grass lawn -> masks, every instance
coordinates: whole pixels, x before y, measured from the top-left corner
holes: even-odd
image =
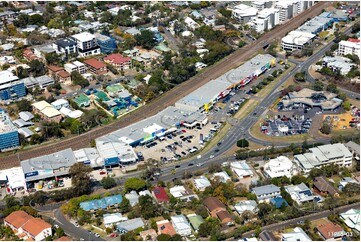
[[[263,134],[260,130],[259,125],[261,121],[259,120],[251,127],[250,131],[251,135],[258,139],[266,141],[274,141],[275,143],[280,142],[286,142],[284,141],[291,142],[303,142],[306,138],[309,142],[310,141],[312,140],[310,135],[308,134],[304,134],[285,136],[270,136]]]
[[[358,100],[349,98],[348,101],[353,105],[359,108],[360,108],[360,101]]]
[[[331,179],[335,182],[333,183],[334,187],[338,188],[338,186],[340,182],[342,179],[340,176],[336,175],[332,176]]]
[[[244,118],[250,113],[254,110],[259,103],[259,101],[254,99],[250,99],[246,101],[246,102],[241,108],[234,116],[235,119],[239,119],[240,120]]]
[[[336,130],[332,130],[331,135],[331,136],[346,135],[350,135],[360,133],[359,130],[352,128],[347,128],[349,129]]]

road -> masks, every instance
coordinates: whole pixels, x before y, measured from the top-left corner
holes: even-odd
[[[325,8],[331,4],[330,2],[320,2],[298,15],[284,25],[277,26],[272,30],[266,33],[251,45],[241,48],[210,67],[205,69],[204,72],[191,78],[187,81],[177,86],[143,107],[133,112],[106,126],[95,128],[85,134],[69,136],[65,139],[53,143],[28,150],[20,151],[0,158],[0,169],[5,169],[20,165],[20,161],[44,155],[68,148],[77,149],[88,147],[91,140],[99,137],[119,129],[119,127],[124,127],[156,114],[167,107],[173,105],[176,101],[202,86],[211,80],[215,79],[230,70],[238,66],[263,47],[264,43],[271,39],[279,39],[308,19],[317,15]]]
[[[332,211],[328,210],[312,214],[297,218],[288,220],[282,222],[264,226],[262,228],[263,231],[275,231],[289,227],[290,225],[294,225],[301,221],[310,220],[308,221],[319,219],[326,217],[331,214],[332,214]],[[335,209],[335,212],[341,213],[353,208],[358,209],[359,209],[360,205],[360,203],[356,203],[344,206]],[[253,236],[252,235],[256,231],[250,231],[245,233],[241,236],[244,238],[248,238]]]

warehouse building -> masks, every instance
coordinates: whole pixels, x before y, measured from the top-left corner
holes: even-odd
[[[307,174],[314,168],[319,168],[331,164],[336,164],[340,166],[350,167],[352,164],[352,154],[344,145],[340,143],[335,143],[337,144],[332,144],[324,145],[309,149],[310,152],[294,156],[295,161],[303,171]]]
[[[51,154],[30,159],[21,161],[21,166],[27,182],[40,180],[49,178],[53,178],[61,176],[68,175],[69,173],[69,169],[72,165],[76,163],[76,159],[72,150],[69,148],[64,150]]]
[[[175,107],[191,111],[203,110],[208,111],[219,99],[223,98],[229,94],[233,88],[243,87],[272,67],[277,62],[273,56],[267,54],[263,55],[259,54],[253,58],[237,68],[229,71],[220,77],[216,79],[209,82],[188,95],[181,99],[175,103]]]
[[[134,163],[138,160],[138,158],[135,152],[131,146],[123,142],[119,141],[115,141],[107,140],[107,138],[100,138],[96,140],[96,146],[99,154],[104,163],[105,166],[118,165],[126,165]]]

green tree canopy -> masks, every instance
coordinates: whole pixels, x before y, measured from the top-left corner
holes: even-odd
[[[155,32],[153,32],[149,30],[144,30],[140,32],[140,34],[135,35],[135,39],[136,39],[138,45],[140,45],[146,49],[150,49],[154,47],[156,44],[154,33]]]
[[[244,148],[249,147],[249,143],[248,140],[244,139],[241,139],[237,141],[237,147]]]
[[[131,190],[139,191],[145,188],[146,186],[146,181],[140,178],[134,177],[132,178],[127,179],[125,183],[124,184],[124,188],[126,192],[133,191]]]
[[[72,180],[72,186],[73,191],[76,196],[80,196],[85,194],[89,194],[91,191],[91,182],[90,177],[89,175],[92,170],[93,169],[89,166],[82,163],[76,163],[70,167],[69,172],[70,175]]]
[[[109,189],[115,187],[116,185],[116,180],[115,182],[114,178],[107,176],[108,177],[103,177],[100,183],[101,183],[101,184],[105,189]]]

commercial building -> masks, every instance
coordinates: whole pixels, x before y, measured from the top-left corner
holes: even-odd
[[[264,20],[267,24],[265,25],[263,30],[258,32],[261,32],[265,30],[269,30],[271,29],[280,23],[279,18],[279,9],[273,8],[266,8],[258,12],[257,19]],[[257,31],[257,28],[256,29]]]
[[[3,70],[5,71],[0,71],[0,100],[15,100],[26,95],[25,85],[23,80],[21,80],[11,72],[7,70]]]
[[[312,202],[320,202],[324,200],[319,196],[317,195],[313,195],[312,191],[303,183],[296,185],[291,185],[285,186],[285,190],[290,194],[292,199],[297,202],[298,205],[301,205],[305,203]]]
[[[94,58],[86,60],[84,62],[90,72],[94,74],[99,75],[107,73],[107,66],[105,64],[98,60]]]
[[[356,67],[356,65],[352,63],[353,62],[349,59],[345,57],[339,56],[329,57],[331,56],[327,56],[322,59],[323,62],[323,66],[330,68],[331,70],[335,72],[339,71],[341,75],[345,75],[349,73],[354,66]]]
[[[20,238],[25,241],[42,241],[47,237],[52,236],[52,225],[39,218],[35,218],[27,213],[21,210],[13,212],[4,219],[4,225],[11,228],[15,235],[16,235]]]
[[[39,114],[42,119],[48,122],[53,122],[58,123],[62,120],[62,116],[60,112],[50,104],[45,101],[40,101],[32,104],[33,110],[33,111],[35,114]]]
[[[346,41],[343,40],[339,42],[338,54],[341,55],[348,55],[346,54],[358,55],[360,58],[361,56],[361,51],[360,53],[361,44],[359,39],[348,39],[350,40]]]
[[[129,57],[125,57],[120,54],[116,53],[117,54],[112,54],[104,58],[104,62],[108,63],[109,64],[114,65],[118,70],[122,70],[131,69],[132,65],[131,58]]]
[[[125,143],[120,141],[117,142],[113,141],[108,141],[101,138],[96,139],[96,145],[98,152],[100,156],[103,160],[105,166],[108,166],[122,164],[122,165],[134,163],[138,160],[138,158],[135,152],[132,147]]]
[[[283,50],[288,51],[302,50],[306,45],[310,45],[315,38],[316,36],[317,35],[310,33],[297,30],[296,31],[292,31],[282,38],[282,43],[281,41],[282,48]]]
[[[302,154],[296,155],[294,157],[295,162],[297,163],[304,173],[308,174],[312,168],[319,168],[326,165],[332,164],[336,164],[340,166],[344,166],[349,167],[352,165],[352,154],[344,145],[340,143],[335,143],[337,144],[332,144],[324,145],[309,149],[310,152]]]
[[[272,1],[252,1],[251,3],[251,7],[255,8],[260,11],[264,9],[271,8],[273,4]]]
[[[316,35],[322,31],[326,30],[327,29],[332,26],[333,22],[333,20],[331,16],[329,15],[324,15],[317,16],[301,25],[297,30],[302,32],[314,34]]]
[[[26,182],[25,179],[24,174],[21,167],[13,167],[13,168],[2,170],[0,172],[0,185],[4,185],[6,188],[6,192],[10,194],[12,194],[15,192],[27,190]]]
[[[183,98],[179,100],[175,103],[175,107],[190,111],[205,110],[207,111],[212,108],[215,103],[220,99],[225,97],[231,92],[232,88],[238,88],[246,85],[259,76],[275,65],[276,62],[274,57],[267,54],[263,55],[259,54],[253,58],[237,68],[229,71],[220,77],[216,79],[209,82]]]
[[[27,182],[34,181],[51,178],[63,176],[69,174],[69,169],[72,165],[76,163],[75,157],[71,149],[69,148],[64,150],[51,154],[30,159],[21,161],[21,166]]]
[[[360,232],[361,227],[360,224],[361,220],[360,211],[359,209],[352,209],[340,214],[340,218],[346,225],[348,227],[351,229],[356,230],[359,234]]]
[[[100,54],[100,48],[97,43],[96,38],[93,34],[91,34],[88,32],[84,32],[82,33],[76,34],[71,37],[76,42],[77,46],[78,55],[81,57],[85,57],[87,56]]]
[[[12,122],[9,116],[1,108],[0,111],[0,152],[13,149],[19,146],[20,145],[19,140],[18,130]]]
[[[273,185],[268,185],[257,187],[252,188],[251,191],[251,192],[257,196],[257,200],[261,201],[264,200],[268,200],[272,198],[279,197],[281,193],[280,194],[280,189],[279,187],[272,184]]]
[[[239,215],[242,215],[243,212],[248,211],[253,212],[251,213],[256,213],[257,211],[257,202],[253,200],[247,200],[245,201],[241,201],[234,205],[235,210],[236,210]]]
[[[327,91],[315,91],[311,89],[305,88],[303,88],[303,89],[299,91],[289,92],[287,96],[285,96],[282,100],[283,106],[287,107],[291,106],[295,104],[300,104],[305,105],[309,107],[319,107],[323,110],[325,111],[334,110],[340,106],[341,106],[342,102],[342,100],[337,98],[337,94],[332,93]]]
[[[76,162],[81,162],[85,164],[89,165],[93,168],[102,167],[104,166],[104,162],[101,158],[96,148],[84,148],[79,150],[74,151],[74,155],[76,160]]]
[[[266,176],[272,179],[272,178],[276,178],[285,176],[289,178],[296,174],[296,170],[295,166],[291,160],[284,156],[279,156],[278,158],[272,159],[267,163],[264,166],[264,171],[263,171]]]
[[[281,240],[284,241],[312,241],[309,237],[304,231],[302,228],[298,227],[297,227],[293,229],[293,232],[283,233],[281,237]]]
[[[45,89],[46,87],[55,83],[55,81],[52,76],[44,75],[43,76],[35,77],[32,76],[22,79],[26,88],[29,89],[35,88],[38,87],[41,89]]]
[[[189,223],[184,215],[177,215],[175,216],[171,216],[171,221],[174,228],[177,233],[182,236],[187,236],[191,235],[191,227]]]
[[[251,19],[257,16],[258,10],[258,9],[244,4],[241,4],[234,6],[232,10],[231,8],[232,13],[232,17],[241,23],[245,24],[251,21]]]

